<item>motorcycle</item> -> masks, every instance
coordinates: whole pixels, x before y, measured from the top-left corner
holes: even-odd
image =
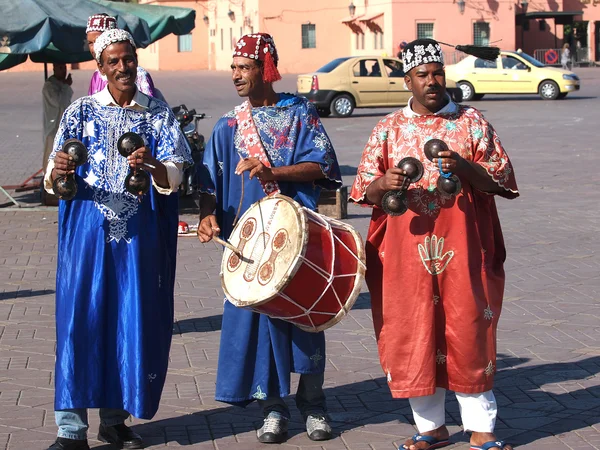
[[[196,187],[196,171],[197,165],[201,164],[205,147],[205,139],[203,135],[198,132],[198,122],[203,119],[208,117],[205,113],[197,114],[195,109],[189,110],[185,104],[171,108],[186,138],[191,150],[191,155],[193,160],[193,164],[186,164],[184,167],[182,181],[179,190],[180,196],[184,196],[191,195]]]

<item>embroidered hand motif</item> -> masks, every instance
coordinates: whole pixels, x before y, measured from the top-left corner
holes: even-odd
[[[430,236],[432,237],[427,236],[424,241],[424,245],[418,243],[418,250],[425,269],[432,275],[437,275],[442,273],[445,269],[454,255],[454,251],[448,251],[443,254],[444,239],[443,237],[439,238],[435,235]]]

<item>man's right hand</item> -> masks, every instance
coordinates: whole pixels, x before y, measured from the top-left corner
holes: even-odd
[[[201,219],[198,227],[197,234],[200,242],[205,243],[211,241],[214,235],[218,235],[220,231],[216,218],[215,214],[210,214]]]
[[[55,152],[54,163],[54,167],[52,175],[53,180],[59,177],[74,173],[75,165],[76,164],[72,161],[72,157],[61,151]]]

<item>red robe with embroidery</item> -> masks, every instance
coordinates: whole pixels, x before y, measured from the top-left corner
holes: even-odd
[[[356,203],[365,203],[366,188],[407,155],[418,158],[424,165],[424,174],[420,181],[410,185],[407,194],[409,211],[400,216],[387,216],[380,207],[374,206],[367,238],[367,282],[371,295],[373,317],[382,368],[386,374],[393,397],[404,398],[431,395],[440,387],[463,393],[480,393],[491,389],[496,366],[496,331],[501,309],[505,279],[503,264],[506,256],[504,243],[493,195],[477,191],[465,179],[461,179],[462,189],[458,195],[441,194],[435,189],[440,170],[424,156],[423,145],[431,138],[444,140],[451,150],[484,167],[489,175],[503,190],[502,197],[515,198],[518,194],[513,169],[496,133],[478,110],[467,106],[455,106],[452,113],[410,117],[405,109],[394,112],[379,122],[366,145],[350,197]]]

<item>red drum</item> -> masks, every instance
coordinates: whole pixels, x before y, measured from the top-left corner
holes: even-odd
[[[271,317],[291,322],[305,331],[318,332],[327,329],[341,320],[351,309],[360,291],[366,268],[363,243],[359,234],[348,224],[326,217],[301,206],[289,197],[276,195],[263,199],[251,206],[241,218],[231,234],[229,242],[241,251],[241,257],[229,249],[225,248],[221,270],[221,281],[226,296],[235,306],[248,308]]]

